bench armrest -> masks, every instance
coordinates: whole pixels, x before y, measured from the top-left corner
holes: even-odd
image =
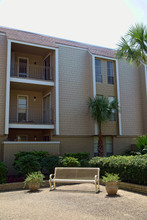
[[[97,175],[95,175],[95,181],[98,182],[99,182],[99,176]]]
[[[52,180],[54,178],[55,174],[50,174],[49,179]]]

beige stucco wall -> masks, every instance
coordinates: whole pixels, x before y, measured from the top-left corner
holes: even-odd
[[[131,137],[130,135],[129,137],[125,136],[120,136],[118,137],[114,137],[113,140],[113,151],[115,155],[119,155],[120,153],[120,155],[124,153],[125,153],[126,150],[131,150],[131,145],[137,144],[136,143],[135,138],[137,137],[133,136]]]
[[[5,104],[6,88],[6,66],[7,62],[6,64],[7,56],[7,43],[6,36],[0,35],[0,135],[2,135],[6,132],[4,131],[5,127]]]
[[[5,141],[7,139],[7,135],[4,135],[0,136],[0,161],[3,161],[3,149],[2,145],[3,141]]]
[[[4,157],[4,161],[8,167],[9,171],[8,173],[9,175],[17,173],[16,172],[12,166],[14,159],[14,154],[18,153],[20,151],[29,152],[34,150],[37,151],[46,151],[50,153],[51,154],[59,154],[60,143],[46,142],[42,143],[42,142],[31,143],[19,142],[4,142],[3,147]]]
[[[142,107],[141,91],[140,80],[140,74],[137,69],[136,66],[130,65],[129,63],[122,60],[119,60],[118,65],[119,69],[120,95],[121,115],[122,131],[122,135],[141,135],[143,132],[143,126]]]
[[[91,136],[53,136],[52,139],[54,141],[60,141],[60,154],[63,155],[65,154],[63,153],[72,153],[85,152],[89,152],[92,158],[94,152],[93,141],[93,137]]]
[[[90,115],[88,111],[88,98],[91,94],[89,81],[92,81],[92,76],[89,72],[89,53],[85,50],[79,50],[81,49],[59,46],[59,113],[60,135],[86,135],[91,134],[92,131],[90,123]]]
[[[142,108],[143,124],[143,133],[146,134],[147,134],[147,88],[146,81],[145,72],[145,68],[142,64],[142,67],[141,65],[139,69],[140,79],[141,94]]]

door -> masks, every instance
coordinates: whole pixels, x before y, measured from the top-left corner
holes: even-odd
[[[51,112],[51,101],[50,94],[44,97],[43,98],[43,123],[46,124],[50,124],[51,122],[51,116],[50,118]]]
[[[44,79],[47,80],[51,80],[51,76],[50,73],[51,75],[50,70],[50,54],[44,61]]]
[[[23,122],[27,121],[27,96],[18,96],[17,107],[17,118],[18,122]]]
[[[18,73],[19,77],[27,78],[28,72],[28,59],[26,58],[19,58],[19,60]]]

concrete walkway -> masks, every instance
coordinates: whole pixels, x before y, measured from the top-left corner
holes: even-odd
[[[104,220],[114,219],[121,220],[147,220],[147,196],[122,190],[118,190],[118,196],[112,197],[107,197],[104,186],[101,186],[101,191],[98,195],[94,191],[94,185],[90,184],[77,184],[75,185],[71,185],[59,186],[56,191],[49,191],[49,188],[44,188],[35,193],[31,193],[27,190],[16,191],[10,192],[0,192],[0,220],[49,220],[59,220],[84,220],[82,219],[91,220],[97,219]]]

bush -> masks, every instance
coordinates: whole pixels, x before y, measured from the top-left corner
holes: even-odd
[[[128,156],[135,155],[133,156],[137,155],[141,155],[141,153],[137,151],[126,150],[124,154],[123,155]]]
[[[72,157],[76,158],[80,161],[81,160],[89,160],[90,158],[90,153],[84,152],[82,153],[65,153],[64,156],[67,157]]]
[[[29,173],[35,172],[41,170],[41,166],[39,160],[38,162],[38,158],[34,155],[28,153],[24,154],[22,153],[20,157],[16,156],[15,161],[14,159],[14,163],[13,165],[16,170],[17,170],[18,174],[19,174],[24,177]]]
[[[142,153],[146,153],[146,151],[145,151],[147,147],[147,135],[142,135],[144,136],[138,136],[140,137],[136,138],[137,143],[136,144],[138,151]]]
[[[90,153],[85,152],[83,153],[65,153],[65,157],[72,157],[78,159],[79,163],[80,161],[80,166],[83,167],[87,167],[90,165],[88,164],[90,157]]]
[[[0,162],[0,184],[6,183],[6,175],[8,171],[8,169],[4,162]]]
[[[145,154],[146,155],[127,156],[121,156],[101,157],[95,157],[90,160],[89,165],[92,167],[98,167],[102,170],[100,172],[101,176],[105,175],[105,172],[110,173],[114,173],[119,174],[120,179],[125,182],[140,184],[146,184],[147,182],[147,155]]]
[[[54,156],[46,156],[48,157],[44,157],[41,162],[41,166],[43,170],[43,173],[46,174],[54,173],[54,171],[55,167],[59,167],[61,165],[61,161],[62,157]]]
[[[64,160],[61,161],[61,165],[64,167],[79,167],[80,165],[80,163],[77,158],[70,157],[66,157],[62,159]]]

